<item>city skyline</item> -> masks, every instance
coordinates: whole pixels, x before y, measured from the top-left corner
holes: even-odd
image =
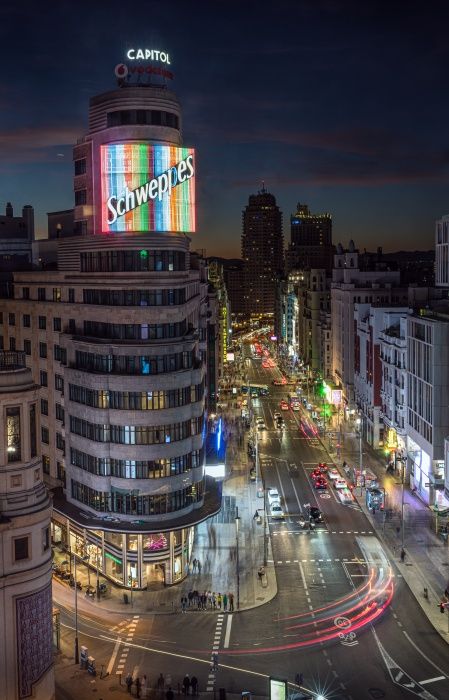
[[[407,18],[391,7],[385,24],[382,3],[370,3],[362,9],[352,3],[283,3],[275,9],[264,4],[240,6],[237,23],[234,2],[210,11],[205,3],[195,3],[196,12],[178,1],[165,6],[151,3],[151,28],[143,32],[140,13],[131,14],[117,4],[97,3],[80,24],[74,20],[82,7],[66,5],[45,19],[29,2],[24,3],[30,26],[22,26],[23,6],[3,5],[1,12],[8,79],[0,95],[3,108],[0,130],[0,185],[4,202],[11,200],[16,211],[29,202],[35,207],[38,237],[46,235],[46,212],[73,206],[71,147],[86,129],[85,115],[90,96],[115,87],[114,66],[124,60],[126,47],[144,45],[169,51],[175,78],[172,86],[182,103],[185,124],[184,143],[196,149],[200,176],[197,196],[198,226],[191,245],[212,255],[239,256],[242,212],[250,196],[264,186],[275,196],[284,216],[284,228],[298,201],[307,202],[315,213],[332,213],[335,243],[353,240],[362,249],[427,249],[433,247],[434,221],[446,213],[447,155],[444,119],[447,97],[440,91],[448,60],[443,31],[447,11],[441,3],[433,3],[433,15],[420,16],[417,5],[407,5]]]

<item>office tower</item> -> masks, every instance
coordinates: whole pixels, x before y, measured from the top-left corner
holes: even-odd
[[[31,697],[41,700],[51,700],[54,696],[52,614],[52,557],[50,535],[51,501],[43,481],[42,464],[39,447],[39,386],[33,381],[30,369],[26,367],[24,353],[0,351],[0,608],[0,670],[2,687],[0,695],[3,700]]]
[[[244,286],[244,306],[247,317],[261,321],[265,321],[273,323],[276,299],[276,287],[278,275],[283,272],[283,245],[282,214],[276,203],[275,197],[264,188],[255,195],[250,195],[248,204],[243,212],[242,251],[242,257],[245,265]]]
[[[332,217],[328,214],[311,214],[308,205],[298,203],[297,212],[290,217],[291,231],[291,239],[286,254],[286,266],[288,271],[293,270],[325,269],[329,274],[332,269],[334,249],[332,242]]]
[[[5,347],[23,348],[36,380],[42,387],[42,418],[41,437],[44,472],[55,488],[52,533],[54,543],[68,548],[91,568],[121,586],[137,588],[176,583],[185,577],[194,539],[194,526],[220,509],[219,487],[205,476],[204,467],[207,330],[207,267],[190,254],[190,235],[195,229],[195,150],[183,146],[181,136],[181,109],[176,95],[163,85],[129,81],[111,91],[90,99],[89,130],[74,147],[75,224],[80,235],[58,239],[58,270],[14,274],[14,298],[4,302],[3,335]]]

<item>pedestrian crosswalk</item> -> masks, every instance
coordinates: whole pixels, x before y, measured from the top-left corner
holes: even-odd
[[[140,615],[134,615],[131,621],[126,624],[120,632],[122,637],[125,636],[124,644],[116,669],[116,674],[121,676],[124,672],[124,669],[127,659],[130,647],[128,646],[132,643],[134,634],[139,620]],[[131,674],[132,678],[137,677],[139,671],[134,668]]]
[[[224,618],[224,614],[220,613],[217,618],[211,656],[211,663],[207,681],[206,691],[211,693],[214,689],[216,678],[216,673],[218,670],[218,650],[219,650]]]

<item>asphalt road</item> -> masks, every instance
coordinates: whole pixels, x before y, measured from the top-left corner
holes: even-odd
[[[341,636],[325,642],[319,610],[329,608],[329,618],[324,628],[338,629],[342,619],[349,620],[351,604],[360,600],[359,589],[368,587],[369,569],[359,544],[362,539],[379,546],[369,522],[357,504],[343,506],[332,487],[323,496],[312,488],[310,472],[318,462],[329,460],[318,440],[305,437],[300,428],[304,413],[285,412],[286,429],[281,433],[275,429],[273,414],[287,390],[270,384],[278,370],[264,370],[257,361],[250,361],[249,377],[270,386],[270,397],[253,401],[254,413],[264,416],[267,430],[260,433],[259,445],[261,469],[267,487],[277,487],[281,495],[285,518],[282,522],[270,521],[269,526],[279,594],[271,603],[247,612],[220,615],[201,613],[166,615],[109,615],[107,620],[80,611],[80,644],[87,643],[91,651],[110,674],[104,683],[111,691],[117,687],[119,671],[147,675],[153,685],[160,672],[170,675],[174,688],[186,673],[198,676],[200,689],[225,687],[232,694],[250,689],[255,695],[267,696],[268,676],[278,676],[293,682],[296,673],[303,673],[305,687],[333,700],[392,700],[416,697],[443,700],[449,697],[449,647],[433,629],[393,565],[394,593],[391,604],[377,621],[364,627],[342,627]],[[303,530],[298,521],[307,503],[319,506],[324,516],[324,523],[311,532]],[[73,645],[73,615],[69,605],[62,607],[63,645]],[[215,647],[218,652],[218,670],[211,671],[210,657]]]

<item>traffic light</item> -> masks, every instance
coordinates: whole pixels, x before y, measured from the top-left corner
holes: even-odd
[[[445,611],[445,604],[442,602],[441,601],[439,605],[440,609],[440,611],[443,615]]]

